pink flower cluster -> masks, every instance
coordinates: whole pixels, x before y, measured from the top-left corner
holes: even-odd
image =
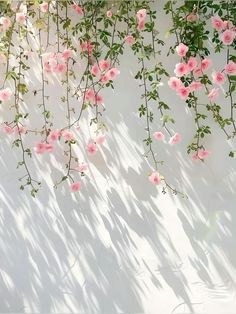
[[[120,73],[118,69],[113,67],[111,69],[110,66],[110,62],[107,60],[101,60],[97,63],[99,64],[95,64],[92,66],[90,71],[92,75],[98,77],[100,82],[105,85],[108,81],[112,80],[111,81],[115,79],[118,74]]]
[[[236,37],[236,28],[232,23],[231,21],[224,21],[218,16],[215,16],[211,17],[211,23],[213,28],[220,33],[220,40],[226,45],[231,45]]]
[[[138,21],[137,30],[140,31],[144,29],[145,23],[146,13],[146,9],[140,9],[136,14],[137,19]]]
[[[179,134],[177,133],[175,133],[171,138],[170,136],[169,143],[171,145],[173,145],[179,142],[180,140],[181,142],[181,138]],[[161,131],[156,131],[158,132],[154,132],[153,135],[154,139],[156,139],[158,141],[163,141],[165,140],[165,136],[164,135]]]
[[[90,56],[92,55],[92,51],[93,49],[92,45],[90,41],[86,42],[82,42],[80,43],[80,47],[82,51],[83,52],[87,52],[89,57]]]
[[[21,126],[17,127],[17,126],[12,127],[6,124],[2,124],[1,127],[1,129],[4,133],[9,135],[14,133],[17,134],[25,134],[27,131],[25,127]]]
[[[44,71],[48,73],[53,73],[51,72],[57,73],[61,73],[65,72],[67,59],[71,57],[72,53],[73,52],[69,49],[65,49],[62,53],[46,53],[42,55],[43,59],[43,63]]]
[[[11,20],[7,17],[0,17],[0,33],[7,30],[11,25]]]
[[[192,155],[191,159],[194,161],[200,159],[202,160],[209,156],[209,152],[204,149],[199,149],[201,150],[197,150],[199,151],[193,155]]]

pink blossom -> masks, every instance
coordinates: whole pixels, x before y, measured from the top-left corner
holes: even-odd
[[[228,28],[232,28],[233,26],[232,22],[230,21],[226,21],[222,22],[224,23],[224,29]]]
[[[220,31],[224,29],[225,27],[223,20],[219,17],[217,16],[213,16],[212,18],[211,16],[211,21],[212,27],[216,29],[218,31]]]
[[[202,83],[197,81],[193,81],[188,87],[189,87],[190,92],[196,91],[202,88]]]
[[[179,142],[181,139],[180,135],[177,133],[175,133],[169,140],[169,144],[172,145],[173,145]]]
[[[155,132],[153,135],[154,138],[159,141],[163,141],[165,138],[164,134],[163,133],[159,131],[160,132]]]
[[[189,70],[186,64],[182,63],[178,63],[177,65],[176,63],[175,69],[174,71],[177,77],[181,77],[189,72]]]
[[[83,15],[83,12],[81,7],[74,3],[69,6],[79,15]]]
[[[7,17],[1,17],[0,20],[0,24],[2,25],[3,29],[4,30],[8,29],[11,25],[11,20]]]
[[[133,45],[135,41],[134,37],[131,35],[129,35],[125,37],[125,43],[129,45]]]
[[[0,101],[4,102],[9,100],[11,93],[9,88],[5,88],[7,89],[0,90]]]
[[[70,188],[71,192],[78,192],[76,191],[80,190],[81,186],[81,183],[79,182],[73,182],[72,184],[71,182]]]
[[[91,71],[90,71],[93,76],[97,76],[98,75],[100,71],[98,66],[99,65],[95,64],[91,67]]]
[[[45,151],[48,152],[52,152],[54,148],[52,144],[50,144],[46,143],[45,146]]]
[[[201,67],[196,67],[198,68],[195,68],[193,72],[194,74],[194,76],[199,77],[202,73]]]
[[[233,31],[228,29],[226,30],[220,35],[220,39],[223,43],[223,44],[227,45],[231,45],[233,42],[236,36],[236,33]]]
[[[194,22],[198,20],[198,16],[195,14],[189,14],[187,17],[187,21],[190,22]]]
[[[180,98],[185,100],[186,99],[188,98],[190,91],[188,87],[183,87],[185,86],[181,87],[177,89],[177,93],[180,97]]]
[[[16,22],[18,22],[20,24],[24,24],[25,20],[25,14],[21,12],[17,12],[19,13],[16,13]]]
[[[18,134],[25,134],[26,132],[26,128],[22,126],[18,126],[20,127],[15,127],[15,133]]]
[[[84,99],[86,100],[84,101],[88,101],[93,102],[95,98],[95,95],[93,90],[92,89],[88,89],[85,93]]]
[[[216,71],[212,73],[213,83],[220,85],[224,83],[226,78],[225,77],[225,76],[222,72]]]
[[[49,135],[48,136],[48,140],[51,142],[53,142],[57,140],[61,135],[61,131],[59,130],[54,130],[56,131],[51,131]]]
[[[217,88],[213,88],[207,96],[209,100],[209,101],[214,102],[217,97],[218,97],[219,93],[218,94],[219,89]]]
[[[189,71],[195,70],[193,69],[196,68],[197,64],[197,61],[195,57],[190,57],[188,60],[187,64]]]
[[[48,7],[49,7],[47,2],[44,2],[39,5],[40,7],[41,12],[46,13],[48,11]]]
[[[136,14],[137,18],[139,21],[143,21],[146,17],[146,9],[140,9]]]
[[[201,59],[200,66],[201,70],[207,70],[211,64],[213,62],[209,59],[203,59],[202,61]]]
[[[72,53],[71,49],[65,49],[62,54],[62,57],[65,59],[67,59],[71,57]]]
[[[95,105],[98,105],[103,103],[103,97],[100,95],[96,95],[95,98]]]
[[[92,142],[90,142],[89,144],[88,142],[87,149],[88,154],[92,155],[92,154],[96,153],[97,149],[96,144]]]
[[[14,128],[11,127],[5,124],[4,123],[1,127],[2,131],[7,134],[12,134],[14,132]]]
[[[106,75],[108,74],[105,74],[101,76],[100,81],[102,84],[106,84],[109,80],[108,76]]]
[[[110,62],[107,60],[100,60],[99,63],[99,67],[103,70],[107,70],[110,66]]]
[[[97,136],[95,141],[96,143],[97,144],[102,145],[104,143],[105,139],[105,135],[103,134],[101,134]]]
[[[154,185],[156,185],[160,184],[161,180],[160,175],[159,176],[158,172],[154,171],[156,172],[154,172],[150,175],[149,176],[148,178],[150,182]]]
[[[198,157],[197,153],[196,153],[192,155],[191,158],[193,161],[198,160],[199,157]]]
[[[204,158],[208,157],[209,153],[209,152],[204,149],[200,149],[198,152],[198,156],[200,159],[204,159]]]
[[[66,65],[62,63],[58,63],[54,70],[55,72],[62,73],[66,71]]]
[[[80,163],[79,164],[76,168],[79,172],[84,172],[88,169],[88,165],[85,163],[82,162]]]
[[[119,73],[118,69],[114,68],[111,68],[107,73],[108,79],[110,80],[114,80],[116,77],[120,72]]]
[[[139,31],[143,30],[145,25],[144,21],[139,21],[137,27],[138,32]]]
[[[65,141],[70,141],[74,140],[74,136],[72,132],[67,130],[68,131],[63,131],[62,133],[62,137],[63,137]]]
[[[40,143],[42,142],[38,143],[34,146],[35,153],[37,154],[41,154],[45,152],[46,151],[46,147],[45,143]]]
[[[80,46],[82,51],[87,51],[89,56],[91,56],[92,52],[92,48],[93,50],[92,45],[90,42],[82,42]]]
[[[106,16],[109,18],[113,17],[111,16],[113,15],[111,10],[109,10],[106,12]]]
[[[231,61],[227,64],[226,65],[224,69],[227,74],[232,75],[236,74],[236,63],[232,61]]]
[[[189,49],[185,44],[181,43],[176,47],[177,54],[182,57],[184,57]]]
[[[170,79],[168,81],[168,86],[173,89],[177,89],[181,87],[182,85],[182,83],[180,79],[175,77],[170,77]]]

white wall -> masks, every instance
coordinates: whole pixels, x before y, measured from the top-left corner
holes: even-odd
[[[173,115],[176,121],[175,130],[182,134],[182,142],[172,147],[163,143],[156,145],[157,152],[166,160],[162,173],[177,187],[188,194],[188,200],[175,197],[170,194],[162,195],[159,190],[147,182],[148,165],[142,157],[144,150],[142,139],[145,135],[144,122],[138,118],[137,109],[140,103],[140,90],[133,76],[138,67],[128,50],[121,60],[120,75],[115,82],[115,92],[108,91],[104,93],[106,101],[106,120],[109,130],[106,143],[95,156],[89,157],[90,167],[87,179],[83,180],[83,185],[80,193],[71,195],[66,184],[54,191],[52,182],[61,175],[59,164],[61,159],[60,150],[53,156],[38,156],[31,162],[31,169],[35,175],[43,180],[43,186],[34,200],[27,193],[19,191],[17,179],[22,173],[14,168],[20,155],[8,145],[10,139],[1,133],[0,158],[0,224],[0,312],[80,312],[101,313],[116,312],[187,313],[191,312],[212,313],[234,313],[236,308],[235,289],[236,282],[235,223],[235,186],[236,182],[235,161],[227,156],[232,143],[226,141],[222,132],[209,120],[214,134],[205,140],[205,144],[211,155],[204,163],[191,161],[186,152],[186,147],[194,134],[195,128],[190,110],[167,86],[166,80],[161,88],[161,94],[164,100],[171,105]],[[50,106],[62,110],[58,92],[60,85],[53,81],[47,91],[50,95]],[[171,23],[158,7],[158,23],[162,38]],[[174,66],[178,59],[172,56],[167,59],[164,51],[161,58],[169,73],[173,73]],[[88,140],[86,121],[84,117],[79,138],[83,144]],[[26,96],[26,104],[36,110],[34,97]],[[29,84],[39,86],[39,76],[32,83],[32,75],[28,73]],[[214,64],[216,68],[222,64],[222,57],[216,56]],[[37,77],[38,64],[34,64],[34,72]],[[229,104],[225,103],[225,112],[229,111]],[[2,122],[6,113],[1,109]],[[159,127],[155,124],[153,132]]]

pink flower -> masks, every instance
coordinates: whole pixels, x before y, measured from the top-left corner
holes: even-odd
[[[89,42],[82,42],[80,45],[82,51],[87,51],[89,56],[91,56],[92,52],[92,44]]]
[[[195,14],[189,14],[187,17],[187,21],[190,22],[194,22],[198,20],[198,16]]]
[[[170,77],[170,79],[168,81],[168,86],[173,89],[177,89],[181,87],[182,85],[182,83],[180,79],[175,77]]]
[[[80,172],[84,172],[88,169],[88,165],[87,164],[82,162],[83,163],[81,163],[75,168]]]
[[[108,79],[110,80],[114,80],[116,77],[120,72],[119,73],[118,69],[114,68],[111,68],[107,73]]]
[[[227,45],[231,45],[233,42],[236,36],[236,33],[233,31],[228,29],[226,30],[220,35],[220,39],[223,43],[223,44]]]
[[[5,124],[1,126],[2,131],[7,134],[12,134],[14,132],[14,128],[11,127]]]
[[[187,46],[182,43],[180,43],[176,48],[177,53],[179,56],[184,57],[189,49]]]
[[[198,156],[200,159],[204,159],[204,158],[208,157],[209,153],[209,152],[203,149],[200,149],[198,152]]]
[[[217,16],[213,16],[212,18],[211,16],[211,21],[212,27],[216,29],[218,31],[220,31],[224,29],[225,27],[223,20],[219,17]]]
[[[52,144],[47,144],[46,142],[45,147],[46,148],[44,148],[46,152],[52,152],[54,148]]]
[[[54,130],[56,131],[51,131],[48,137],[48,140],[51,142],[53,142],[57,140],[61,135],[61,131],[59,130]]]
[[[145,25],[144,21],[139,21],[137,27],[138,32],[139,31],[143,30]]]
[[[113,17],[111,16],[113,15],[111,10],[109,10],[106,12],[106,16],[109,18]]]
[[[110,66],[110,62],[107,60],[100,60],[99,63],[99,67],[103,70],[107,70]]]
[[[34,146],[35,153],[37,154],[41,154],[45,152],[46,151],[46,147],[45,143],[40,143],[42,142],[38,143]]]
[[[100,95],[96,95],[95,98],[95,105],[98,105],[103,103],[103,97]]]
[[[16,22],[18,22],[20,24],[24,24],[25,20],[25,14],[21,12],[17,12],[19,13],[16,13]]]
[[[236,74],[236,63],[232,61],[230,61],[225,67],[224,69],[227,74],[232,75]]]
[[[108,74],[105,74],[101,76],[100,81],[102,84],[106,84],[109,80],[108,76],[106,75]]]
[[[200,66],[201,70],[207,70],[211,64],[213,62],[209,59],[204,59],[200,62]]]
[[[187,64],[189,71],[192,71],[195,67],[196,69],[197,63],[197,61],[195,57],[190,57],[188,60]]]
[[[179,142],[181,139],[180,135],[177,133],[175,133],[169,140],[169,144],[172,145],[173,145]]]
[[[224,29],[228,28],[228,29],[233,27],[233,25],[231,21],[226,21],[222,22],[224,23]]]
[[[133,45],[135,41],[134,37],[131,35],[129,35],[125,37],[125,43],[129,45]]]
[[[95,95],[93,90],[92,89],[88,89],[85,93],[85,97],[84,95],[85,101],[88,101],[93,102],[95,98]]]
[[[102,145],[104,143],[105,139],[105,135],[101,134],[97,136],[95,141],[96,143],[97,144]]]
[[[74,140],[74,136],[72,132],[68,131],[63,131],[62,133],[62,137],[63,137],[65,141],[70,141]]]
[[[148,178],[150,182],[154,185],[156,185],[160,184],[161,180],[160,176],[156,171],[154,172],[150,175],[149,176]]]
[[[136,14],[138,21],[144,21],[144,20],[146,17],[146,9],[140,9]]]
[[[198,160],[199,157],[198,157],[197,153],[196,153],[192,155],[191,158],[193,161]]]
[[[201,89],[202,85],[201,82],[195,81],[193,82],[188,86],[190,91],[191,92]]]
[[[82,8],[77,5],[77,4],[74,3],[69,6],[79,15],[83,15],[83,13]]]
[[[62,56],[65,60],[66,59],[70,58],[72,53],[71,49],[65,49],[62,54]]]
[[[0,23],[2,26],[3,30],[4,30],[8,29],[11,25],[11,20],[7,17],[1,17],[0,19]]]
[[[96,153],[97,149],[96,144],[92,142],[90,142],[89,144],[88,142],[87,149],[88,154],[92,155],[92,154]]]
[[[190,91],[188,87],[183,87],[185,86],[181,87],[177,89],[177,93],[180,97],[180,98],[185,100],[186,99],[188,98]]]
[[[182,63],[177,63],[179,64],[176,64],[174,72],[175,72],[176,76],[181,77],[189,72],[189,70],[186,64]]]
[[[72,184],[71,182],[70,188],[71,192],[78,192],[76,191],[80,190],[81,186],[81,183],[79,182],[73,182]]]
[[[196,77],[199,77],[202,73],[201,67],[196,67],[198,68],[195,68],[193,72]]]
[[[4,102],[9,100],[11,93],[9,88],[7,88],[0,91],[0,101]]]
[[[225,79],[225,75],[222,73],[218,71],[216,71],[212,73],[213,83],[220,85],[224,83],[226,78]]]
[[[98,75],[100,71],[98,66],[99,65],[95,64],[91,67],[91,71],[90,71],[93,76],[97,76]]]
[[[26,132],[26,128],[22,126],[18,126],[20,127],[15,127],[15,133],[18,134],[25,134]]]
[[[207,96],[210,102],[214,102],[216,98],[217,98],[219,93],[218,92],[219,89],[217,88],[213,88]]]
[[[159,141],[163,141],[165,138],[164,134],[163,133],[159,131],[160,132],[155,132],[153,135],[154,138]]]
[[[66,65],[62,63],[58,63],[54,70],[55,72],[62,73],[66,71]]]
[[[44,2],[39,5],[40,7],[41,12],[46,13],[48,11],[48,7],[49,7],[47,2]]]

